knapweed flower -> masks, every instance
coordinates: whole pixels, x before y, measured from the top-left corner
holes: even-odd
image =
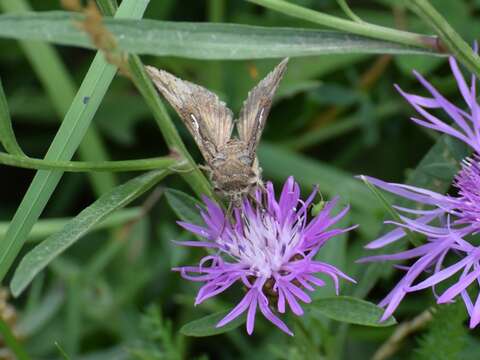
[[[317,215],[309,221],[309,209],[316,194],[315,189],[305,202],[300,197],[300,187],[291,176],[285,183],[278,202],[276,199],[273,186],[270,182],[266,184],[265,190],[257,190],[255,199],[244,199],[241,207],[234,209],[232,219],[215,203],[204,197],[206,208],[200,212],[205,224],[201,226],[183,222],[178,223],[185,229],[201,237],[204,241],[191,241],[179,243],[188,246],[198,246],[208,248],[215,252],[204,257],[197,266],[190,266],[175,268],[186,279],[205,283],[196,295],[195,305],[221,293],[236,283],[245,289],[245,294],[238,304],[218,323],[217,327],[223,326],[247,311],[246,326],[249,335],[253,332],[257,308],[270,321],[289,335],[293,335],[287,326],[274,312],[285,313],[287,305],[296,316],[304,314],[299,302],[309,303],[311,299],[305,290],[314,291],[315,287],[325,286],[325,281],[316,275],[325,275],[333,279],[337,293],[339,288],[339,277],[354,282],[351,278],[332,265],[316,260],[315,256],[328,240],[355,227],[343,228],[330,228],[348,212],[348,206],[336,215],[332,215],[332,211],[338,202],[337,198],[327,203]]]
[[[460,170],[455,177],[452,186],[455,191],[453,195],[444,195],[422,188],[395,183],[389,183],[369,177],[363,178],[378,187],[407,199],[412,200],[426,210],[422,210],[400,207],[394,207],[402,213],[399,222],[386,222],[396,224],[397,228],[367,245],[371,249],[380,248],[404,238],[408,230],[426,236],[426,243],[415,248],[394,254],[369,257],[359,260],[363,262],[374,261],[394,261],[415,259],[411,265],[399,267],[407,272],[394,288],[380,304],[386,309],[382,319],[387,319],[396,309],[406,294],[431,287],[439,303],[452,302],[458,295],[462,298],[470,316],[470,328],[476,327],[480,321],[480,298],[477,287],[480,283],[480,246],[476,246],[475,235],[480,231],[480,108],[477,102],[476,77],[472,75],[470,85],[466,82],[454,58],[450,57],[449,62],[460,92],[465,102],[467,110],[463,110],[450,102],[419,74],[415,73],[416,77],[429,92],[432,97],[425,97],[406,93],[398,87],[396,88],[424,119],[411,118],[418,124],[452,136],[466,143],[472,149],[473,155],[462,161]],[[441,109],[453,120],[453,124],[448,124],[430,113],[431,109]],[[442,294],[438,294],[436,285],[448,279],[450,285]],[[476,300],[472,301],[470,296],[475,293],[476,286]],[[422,274],[429,274],[426,279],[419,279]]]

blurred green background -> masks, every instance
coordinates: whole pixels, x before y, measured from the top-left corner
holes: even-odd
[[[179,334],[179,328],[191,320],[231,307],[242,293],[239,289],[194,308],[193,299],[198,287],[170,271],[171,266],[196,263],[203,251],[179,248],[170,241],[190,238],[174,223],[177,219],[162,193],[166,187],[191,192],[179,176],[170,176],[155,190],[134,204],[149,211],[137,211],[132,221],[90,234],[55,261],[20,298],[9,301],[17,313],[15,326],[33,359],[62,358],[56,343],[73,359],[241,359],[318,359],[328,353],[346,359],[368,359],[396,328],[348,327],[308,315],[300,321],[289,320],[297,335],[290,339],[261,318],[257,323],[254,336],[248,337],[242,327],[223,335],[207,338],[189,338]],[[352,237],[333,240],[325,249],[322,256],[363,282],[359,286],[347,284],[341,291],[378,302],[401,275],[384,267],[371,279],[354,261],[368,252],[361,247],[380,233],[385,215],[383,208],[354,175],[366,174],[390,181],[403,182],[438,138],[437,134],[416,126],[408,120],[414,113],[392,86],[396,83],[409,92],[425,93],[411,74],[416,68],[454,103],[463,106],[445,58],[405,55],[401,56],[349,54],[292,58],[269,117],[259,153],[265,179],[281,185],[288,175],[294,175],[307,194],[316,183],[326,200],[337,194],[353,207],[347,223],[362,225]],[[25,152],[32,157],[43,157],[61,121],[59,110],[22,48],[16,41],[0,39],[0,72],[18,141]],[[129,79],[117,74],[93,120],[108,158],[113,161],[166,155],[168,150],[147,106]],[[279,60],[213,61],[143,56],[143,61],[213,90],[237,113],[248,92]],[[205,22],[224,22],[268,26],[319,28],[313,24],[276,13],[243,1],[211,0],[160,0],[151,2],[144,17],[161,20]],[[477,359],[479,347],[477,330],[467,337],[458,311],[450,308],[441,320],[449,340],[442,345],[431,340],[443,338],[427,327],[406,339],[392,359],[448,359],[453,357],[435,357],[430,348],[438,347],[439,354],[467,359]],[[42,215],[42,219],[72,217],[95,200],[103,187],[92,187],[91,177],[83,174],[65,174]],[[352,0],[348,3],[360,18],[373,23],[424,33],[432,32],[397,0]],[[1,166],[1,172],[0,237],[4,232],[34,175],[33,171]],[[480,1],[434,0],[433,4],[470,44],[478,30],[480,18]],[[53,47],[76,84],[80,84],[94,56],[92,51],[68,47]],[[407,297],[395,314],[399,322],[413,317],[432,304],[433,295],[427,291]],[[294,0],[290,2],[333,15],[344,16],[335,0]],[[202,163],[198,149],[172,109],[168,108],[190,152]],[[30,0],[34,11],[62,10],[58,0]],[[59,229],[47,224],[43,233],[36,227],[22,255],[39,240]],[[120,173],[104,181],[120,184],[133,175]],[[331,284],[315,296],[333,294]],[[0,0],[0,11],[8,8],[9,1]]]

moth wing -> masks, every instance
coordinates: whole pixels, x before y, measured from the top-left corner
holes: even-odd
[[[252,162],[255,160],[256,149],[261,137],[272,103],[273,97],[286,70],[288,58],[285,58],[256,86],[250,91],[247,98],[242,107],[237,127],[240,139],[247,143],[248,152]]]
[[[211,163],[218,152],[219,148],[226,144],[230,138],[233,128],[233,114],[217,96],[205,88],[187,81],[180,79],[169,73],[151,66],[147,66],[146,70],[158,90],[176,111],[194,138],[201,152],[207,163]]]

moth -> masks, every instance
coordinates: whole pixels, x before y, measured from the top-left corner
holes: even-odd
[[[249,93],[241,109],[238,120],[234,120],[232,112],[219,97],[202,86],[180,79],[169,73],[151,66],[146,67],[147,72],[158,90],[176,111],[195,140],[206,163],[206,168],[216,192],[222,196],[234,206],[239,206],[243,197],[252,193],[258,186],[262,186],[261,173],[256,152],[272,103],[273,97],[286,70],[288,58],[282,61],[262,80]],[[238,136],[231,136],[235,123]]]

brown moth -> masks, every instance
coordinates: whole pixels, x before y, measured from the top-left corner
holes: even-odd
[[[234,123],[232,111],[215,94],[200,86],[180,79],[165,71],[149,66],[146,69],[156,87],[176,111],[192,135],[204,158],[215,191],[228,200],[235,206],[239,205],[243,196],[250,194],[258,186],[262,186],[261,173],[256,154],[256,150],[270,110],[275,92],[285,72],[288,61],[287,57],[255,87],[250,91],[241,109],[239,118],[236,122],[238,137],[232,137]]]

